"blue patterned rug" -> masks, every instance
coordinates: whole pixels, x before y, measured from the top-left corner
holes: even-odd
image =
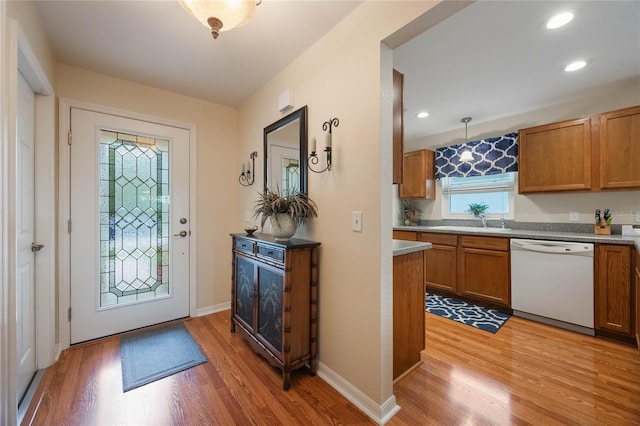
[[[510,314],[491,309],[489,309],[451,298],[430,293],[426,293],[426,311],[433,314],[484,330],[495,334],[510,317]]]

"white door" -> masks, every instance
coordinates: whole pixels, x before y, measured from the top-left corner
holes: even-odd
[[[76,343],[187,316],[189,312],[189,130],[75,108],[71,109],[71,343]]]
[[[17,118],[16,165],[16,206],[17,210],[15,215],[16,231],[16,313],[17,327],[16,325],[18,372],[18,395],[20,400],[25,393],[37,369],[36,362],[35,327],[35,256],[31,248],[34,241],[35,232],[34,211],[34,195],[35,105],[35,97],[34,92],[22,75],[18,72],[18,114]]]

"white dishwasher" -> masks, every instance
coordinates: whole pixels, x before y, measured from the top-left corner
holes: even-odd
[[[513,314],[525,318],[590,335],[594,335],[594,265],[593,261],[594,247],[592,243],[583,243],[518,239],[511,239],[511,294]]]

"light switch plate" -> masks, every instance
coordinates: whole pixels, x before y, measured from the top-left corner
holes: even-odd
[[[570,221],[575,222],[579,221],[579,212],[577,211],[570,211],[569,218]]]
[[[362,222],[363,216],[361,211],[353,211],[352,214],[352,231],[357,232],[362,232]]]

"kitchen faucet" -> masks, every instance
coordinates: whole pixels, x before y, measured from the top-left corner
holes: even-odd
[[[486,215],[482,214],[478,217],[481,219],[483,227],[486,228],[487,226],[487,220]]]

